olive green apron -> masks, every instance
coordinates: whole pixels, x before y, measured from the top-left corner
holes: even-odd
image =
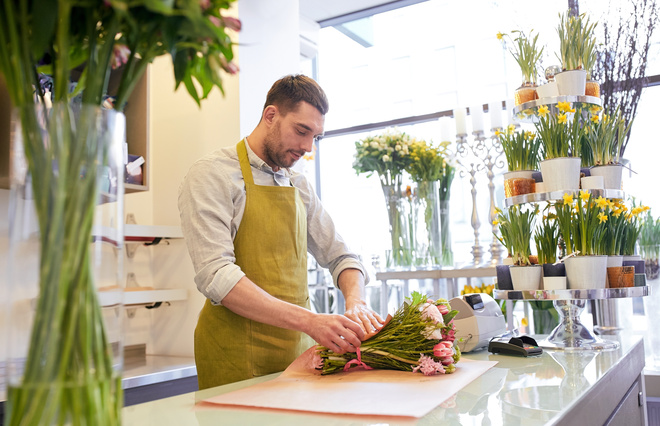
[[[238,155],[246,190],[246,200],[245,211],[234,241],[236,261],[248,278],[274,297],[309,309],[309,299],[307,283],[307,232],[306,210],[296,187],[263,186],[255,185],[244,139],[237,146]],[[303,333],[271,326],[247,319],[232,312],[224,306],[215,306],[207,299],[201,312],[195,331],[195,358],[200,389],[208,388],[281,371],[303,352],[314,344],[313,340]]]

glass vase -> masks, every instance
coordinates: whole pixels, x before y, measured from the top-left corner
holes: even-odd
[[[441,264],[445,266],[453,267],[454,263],[454,258],[452,248],[451,226],[450,209],[450,204],[448,199],[439,201],[439,213],[440,235],[441,259]]]
[[[640,245],[639,249],[641,256],[644,261],[644,269],[646,276],[647,280],[653,280],[657,279],[660,274],[660,245]]]
[[[413,266],[413,237],[412,205],[413,201],[411,189],[404,190],[401,185],[382,185],[388,216],[391,241],[391,250],[388,252],[386,265],[388,269],[407,268]]]
[[[125,119],[123,114],[97,107],[56,103],[50,108],[32,105],[13,110],[10,185],[8,315],[11,319],[7,347],[7,401],[5,405],[5,425],[39,425],[62,424],[113,425],[121,423],[120,415],[123,402],[121,379],[123,364],[123,296],[122,292],[123,256],[123,144],[125,133]]]
[[[549,334],[556,328],[559,323],[559,318],[558,313],[553,306],[553,301],[536,301],[536,305],[532,306],[534,330],[534,334]]]
[[[415,217],[416,231],[414,235],[416,262],[416,266],[437,267],[442,266],[442,248],[440,234],[440,209],[438,201],[438,184],[436,180],[431,182],[418,182],[414,206],[415,208]]]

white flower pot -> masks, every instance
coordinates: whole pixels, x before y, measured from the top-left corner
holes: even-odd
[[[539,99],[555,97],[559,95],[557,83],[556,81],[551,81],[537,87],[537,94]]]
[[[607,260],[608,256],[600,255],[594,256],[576,256],[568,258],[564,262],[566,266],[567,284],[569,289],[601,289],[606,287],[607,277]]]
[[[562,290],[567,288],[567,277],[563,276],[550,276],[546,277],[543,277],[543,290]]]
[[[607,267],[621,267],[623,262],[623,256],[621,255],[608,255],[607,258]]]
[[[589,190],[593,189],[596,190],[600,190],[604,189],[604,180],[603,176],[586,176],[581,178],[581,188],[584,190]]]
[[[584,96],[586,89],[586,70],[567,70],[569,71],[564,71],[555,75],[555,79],[557,83],[557,87],[559,96],[572,96],[570,95]]]
[[[580,171],[581,159],[578,157],[562,157],[545,160],[540,163],[541,171],[546,192],[563,191],[575,191],[579,189],[580,177]]]
[[[608,165],[594,166],[590,168],[590,172],[591,176],[599,176],[603,177],[603,181],[604,189],[610,189],[621,190],[622,186],[622,174],[623,166],[620,164],[614,164]]]
[[[510,266],[509,270],[511,275],[513,289],[518,291],[529,290],[537,290],[540,288],[542,272],[542,267],[539,265],[533,265],[529,266]]]

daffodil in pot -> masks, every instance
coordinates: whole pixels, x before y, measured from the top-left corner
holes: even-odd
[[[533,29],[527,37],[522,31],[513,30],[511,35],[499,32],[496,37],[506,45],[505,38],[509,38],[513,45],[510,51],[520,68],[523,81],[521,86],[514,92],[514,103],[517,106],[537,98],[536,90],[538,69],[543,51],[545,47],[537,45],[539,33],[532,37]]]
[[[606,284],[607,264],[607,256],[596,254],[603,237],[603,228],[601,224],[604,220],[604,212],[588,192],[580,191],[578,196],[575,200],[572,193],[565,193],[562,201],[558,201],[555,205],[555,209],[559,226],[559,231],[566,247],[566,255],[573,255],[565,260],[568,289],[582,289],[605,288]]]
[[[550,209],[550,203],[546,208],[539,224],[534,234],[534,238],[538,259],[538,263],[543,267],[543,289],[550,290],[566,288],[565,267],[563,263],[557,261],[557,255],[559,244],[559,238],[558,225],[555,214]]]
[[[615,111],[612,115],[605,112],[592,113],[590,119],[590,123],[586,128],[586,139],[590,147],[591,155],[591,167],[590,172],[592,176],[602,176],[604,189],[613,189],[620,190],[622,187],[622,176],[623,166],[620,161],[621,149],[626,136],[630,131],[632,125],[632,121],[628,123],[619,111]]]
[[[537,111],[538,119],[535,125],[537,136],[540,140],[545,158],[539,164],[546,193],[547,192],[562,191],[566,190],[573,191],[578,190],[580,183],[580,172],[581,160],[579,156],[582,151],[582,140],[584,132],[584,126],[580,119],[580,113],[570,102],[559,102],[553,112],[545,105],[540,106]]]
[[[586,88],[587,72],[585,68],[584,59],[585,52],[590,45],[594,43],[593,36],[596,23],[591,23],[588,17],[584,14],[576,16],[572,15],[569,10],[563,14],[559,14],[560,22],[557,28],[560,45],[560,53],[558,56],[561,61],[563,71],[554,76],[557,82],[558,90],[560,96],[574,95],[583,96],[586,92]]]
[[[515,126],[511,125],[504,131],[498,130],[495,133],[498,137],[504,154],[507,161],[508,172],[504,173],[504,186],[506,198],[535,192],[536,188],[536,184],[533,174],[539,167],[539,158],[542,154],[541,142],[532,131],[515,131]]]
[[[125,120],[122,112],[128,98],[149,64],[157,55],[172,54],[177,84],[182,82],[197,101],[207,96],[213,86],[222,88],[220,68],[235,72],[232,62],[232,43],[224,29],[241,27],[237,19],[222,16],[219,9],[230,7],[231,1],[176,4],[166,1],[103,1],[81,2],[60,0],[49,2],[4,2],[0,15],[0,66],[13,106],[12,152],[8,314],[12,319],[7,366],[6,425],[88,424],[101,425],[120,424],[123,399],[121,380],[123,357],[122,337],[123,235],[123,147]],[[121,66],[117,92],[107,93],[112,69]],[[70,81],[76,75],[75,89]]]
[[[412,192],[404,187],[404,174],[411,161],[410,150],[413,139],[407,134],[397,129],[389,128],[384,133],[374,136],[369,136],[355,143],[356,149],[353,166],[357,174],[367,173],[369,177],[375,172],[379,177],[385,200],[388,215],[391,244],[391,251],[387,259],[387,268],[409,267],[413,265],[414,251],[414,242],[411,231],[412,225],[410,221],[412,204]]]
[[[533,265],[530,260],[531,252],[531,242],[537,215],[539,210],[537,205],[532,208],[527,208],[527,206],[515,205],[505,211],[497,210],[497,216],[496,223],[499,227],[501,237],[498,237],[504,246],[509,250],[513,260],[513,265],[509,269],[514,290],[536,290],[540,287],[542,272],[542,267],[539,265]]]

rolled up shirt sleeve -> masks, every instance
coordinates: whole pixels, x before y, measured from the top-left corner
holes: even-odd
[[[195,163],[180,186],[178,201],[182,230],[196,274],[194,280],[199,291],[216,304],[220,304],[224,298],[245,274],[236,263],[233,242],[237,227],[237,222],[234,212],[234,203],[229,201],[236,198],[236,190],[231,183],[232,179],[227,173],[236,173],[236,170],[229,170],[213,157],[207,157]]]

